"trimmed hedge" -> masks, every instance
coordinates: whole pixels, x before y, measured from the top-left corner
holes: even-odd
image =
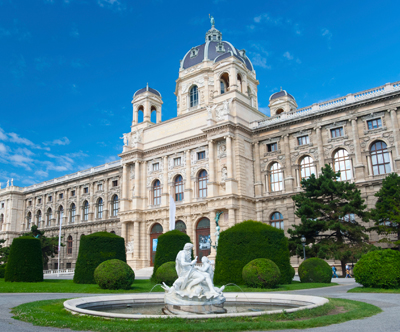
[[[292,281],[295,275],[295,270],[291,265],[290,268],[291,277]]]
[[[244,266],[253,260],[259,258],[266,258],[272,260],[279,268],[281,275],[280,284],[290,284],[292,280],[290,269],[290,255],[288,245],[288,240],[285,236],[283,231],[269,225],[256,221],[249,220],[238,224],[224,231],[220,234],[216,259],[216,265],[214,277],[215,284],[225,284],[230,283],[243,284],[242,271]]]
[[[39,282],[43,281],[43,260],[41,244],[40,240],[30,236],[22,236],[14,239],[10,248],[10,252],[5,272],[5,281],[14,282]]]
[[[242,277],[246,285],[250,287],[257,288],[275,288],[279,283],[281,276],[280,270],[276,264],[272,261],[268,259],[262,258],[252,260],[252,261],[245,265],[242,272]]]
[[[313,257],[315,258],[309,258],[302,262],[299,267],[298,271],[301,283],[331,283],[332,277],[332,270],[328,263],[324,260],[319,258]]]
[[[113,290],[122,289],[130,289],[132,284],[135,280],[135,276],[134,272],[130,266],[126,263],[118,259],[113,259],[102,262],[95,270],[94,273],[94,278],[97,284],[103,289],[109,289]]]
[[[389,249],[384,250],[379,250],[370,252],[363,256],[356,264],[353,269],[355,280],[356,282],[361,284],[365,287],[391,289],[400,288],[400,252]]]
[[[157,246],[155,257],[153,274],[151,278],[155,282],[155,276],[157,271],[160,266],[167,262],[175,262],[178,252],[181,251],[186,243],[191,243],[190,237],[186,234],[178,230],[173,230],[165,233],[159,236]]]
[[[174,282],[178,279],[178,276],[176,271],[175,260],[174,262],[170,261],[172,262],[167,262],[163,264],[158,268],[156,273],[154,277],[154,281],[160,285],[163,281],[167,286],[172,286]]]
[[[94,275],[94,271],[102,262],[113,259],[118,259],[126,263],[125,243],[124,238],[121,237],[112,233],[104,232],[98,232],[86,236],[82,236],[80,240],[79,252],[76,264],[74,277],[73,279],[74,283],[85,284],[95,284]]]
[[[0,278],[4,278],[5,276],[5,274],[6,264],[4,264],[0,266]]]

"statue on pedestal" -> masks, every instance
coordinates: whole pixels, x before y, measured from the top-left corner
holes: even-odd
[[[202,267],[196,267],[197,256],[194,260],[190,260],[193,246],[191,243],[187,243],[181,251],[177,254],[176,261],[176,269],[178,278],[174,283],[172,287],[168,287],[164,282],[163,287],[166,292],[164,299],[166,305],[163,310],[165,314],[182,314],[195,313],[199,314],[214,313],[225,313],[226,311],[223,307],[225,300],[222,292],[225,286],[218,288],[213,286],[213,269],[211,263],[207,257],[202,258]]]

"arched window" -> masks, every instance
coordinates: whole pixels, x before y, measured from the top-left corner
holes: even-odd
[[[229,75],[226,73],[224,73],[220,78],[220,93],[222,94],[228,91],[229,91]]]
[[[157,121],[157,110],[155,106],[151,106],[151,122],[156,123]]]
[[[351,213],[348,213],[350,214],[346,214],[343,218],[340,219],[345,222],[350,222],[354,223],[355,221],[355,214]]]
[[[101,198],[99,198],[97,202],[97,218],[100,219],[103,217],[103,199]]]
[[[206,170],[203,170],[199,173],[198,178],[198,197],[201,198],[207,197],[207,185],[208,175]]]
[[[281,169],[281,167],[279,163],[276,162],[271,165],[269,169],[270,173],[270,189],[273,193],[275,191],[279,191],[283,190],[283,173]]]
[[[76,207],[74,203],[72,203],[70,209],[70,223],[74,223],[75,221]]]
[[[64,210],[63,212],[63,206],[60,206],[58,211],[59,213],[58,212],[59,217],[58,222],[59,224],[62,223],[64,215],[63,217]]]
[[[283,219],[283,215],[281,214],[282,213],[276,212],[271,215],[270,225],[276,228],[281,229],[283,230],[284,228]]]
[[[138,123],[139,123],[143,122],[144,116],[144,106],[142,105],[141,104],[138,108],[137,115],[138,119]]]
[[[300,175],[301,179],[300,180],[304,179],[308,179],[311,175],[311,174],[315,174],[315,168],[312,157],[306,156],[301,160],[300,165]]]
[[[156,180],[153,185],[153,205],[160,205],[161,203],[161,185],[159,180]]]
[[[237,74],[237,82],[238,90],[243,93],[242,89],[243,87],[242,79],[240,74]]]
[[[373,175],[377,175],[389,173],[391,172],[390,158],[386,143],[382,141],[378,141],[373,144],[372,144],[370,149],[371,155],[371,159]]]
[[[50,207],[47,211],[47,225],[50,226],[51,224],[51,220],[53,217],[52,213],[52,209]]]
[[[31,227],[32,219],[32,215],[30,211],[27,215],[27,229],[29,230]]]
[[[73,241],[73,239],[71,235],[69,237],[68,235],[67,242],[67,253],[68,255],[72,255]]]
[[[348,157],[348,152],[344,149],[340,149],[335,152],[334,157],[334,169],[335,173],[340,171],[340,178],[337,179],[341,181],[351,180],[352,178],[352,173],[351,160],[349,156]]]
[[[2,231],[4,219],[4,214],[0,214],[0,231]]]
[[[195,84],[190,90],[190,107],[194,107],[198,105],[198,88]]]
[[[180,231],[186,234],[186,226],[184,222],[180,220],[178,220],[177,222],[176,220],[175,229]]]
[[[37,212],[37,227],[40,228],[41,226],[42,218],[42,214],[40,210]]]
[[[118,195],[114,195],[112,201],[112,216],[116,216],[118,215],[119,207]]]
[[[283,109],[279,109],[276,111],[276,115],[280,114],[284,112]]]
[[[175,178],[175,201],[182,201],[184,197],[183,180],[183,179],[181,175],[177,175]]]
[[[88,201],[85,201],[83,205],[83,219],[84,221],[88,221],[89,209],[89,205]]]

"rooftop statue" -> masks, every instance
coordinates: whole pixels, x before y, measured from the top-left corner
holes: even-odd
[[[212,17],[211,15],[210,20],[212,27],[216,26],[215,25],[215,20],[213,16]]]
[[[165,291],[164,301],[166,305],[163,312],[167,314],[210,313],[225,313],[226,311],[223,307],[225,300],[222,292],[225,286],[218,288],[213,286],[213,268],[210,261],[206,256],[202,257],[202,266],[196,267],[197,257],[193,260],[191,259],[193,244],[187,242],[183,249],[177,254],[176,261],[176,270],[178,278],[174,283],[172,287],[168,287],[164,282],[163,287]]]

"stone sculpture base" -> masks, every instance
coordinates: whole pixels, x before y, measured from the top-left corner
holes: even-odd
[[[206,314],[223,314],[228,311],[224,308],[224,304],[197,305],[172,305],[166,304],[162,310],[165,315],[176,315],[199,314],[199,315]]]

